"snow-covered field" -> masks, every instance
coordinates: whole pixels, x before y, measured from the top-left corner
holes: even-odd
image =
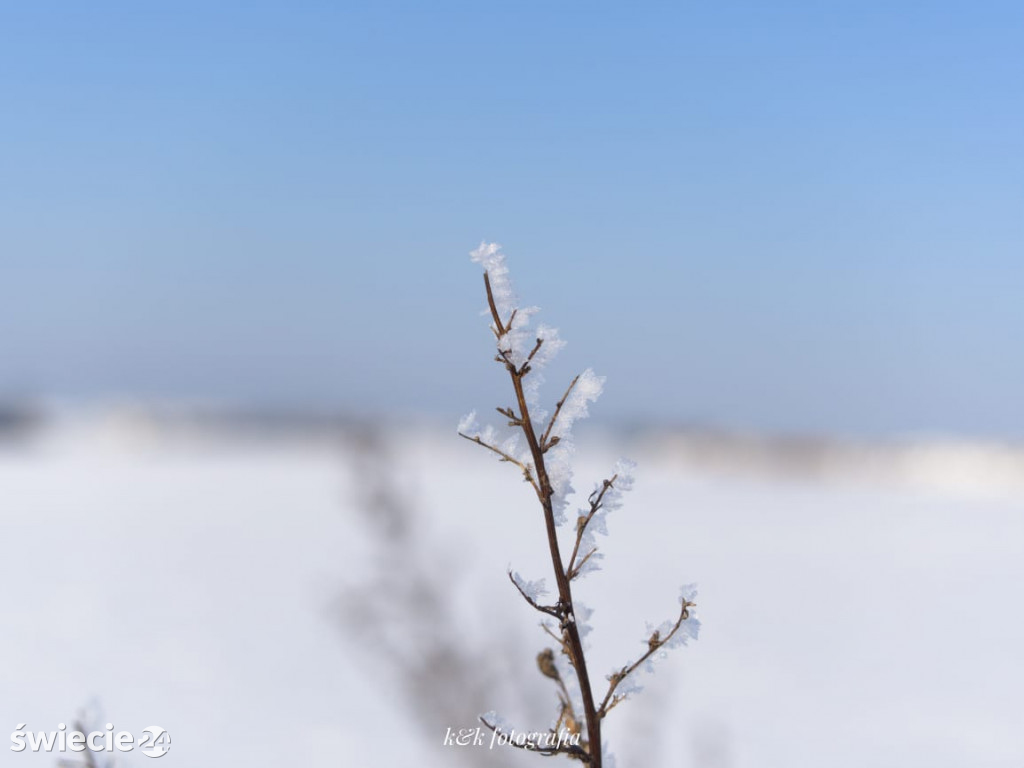
[[[0,614],[0,725],[50,732],[87,706],[120,731],[162,725],[173,739],[166,766],[345,766],[538,764],[536,755],[443,746],[445,727],[474,727],[476,713],[492,707],[527,729],[547,727],[555,697],[532,661],[547,640],[505,576],[508,564],[530,579],[548,576],[542,522],[518,473],[447,431],[421,428],[375,436],[357,428],[306,433],[188,429],[107,415],[57,419],[23,440],[0,442],[3,610]],[[583,580],[578,594],[592,608],[591,663],[597,679],[642,651],[645,624],[672,617],[680,584],[698,581],[701,639],[664,660],[642,694],[609,714],[607,737],[620,766],[698,766],[702,768],[1021,768],[1024,764],[1024,479],[1020,451],[945,443],[854,447],[636,437],[621,451],[611,437],[581,438],[575,485],[588,491],[623,451],[639,461],[636,488],[610,518],[603,570]],[[15,753],[4,747],[0,765],[56,766],[57,755]],[[119,764],[145,766],[151,759],[133,751]]]

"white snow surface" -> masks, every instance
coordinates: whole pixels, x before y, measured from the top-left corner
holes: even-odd
[[[664,443],[579,440],[573,465],[581,488],[600,481],[621,452],[637,458],[636,483],[599,544],[607,565],[575,586],[593,613],[588,641],[594,685],[603,694],[605,673],[644,653],[645,626],[676,618],[681,585],[699,583],[700,638],[674,650],[640,681],[647,689],[609,714],[604,735],[620,766],[694,766],[700,768],[964,768],[1024,767],[1024,619],[1019,604],[1024,576],[1024,484],[927,482],[917,462],[908,473],[782,474],[689,461]],[[357,645],[337,619],[337,595],[372,574],[380,558],[355,501],[352,448],[343,440],[191,435],[167,440],[156,430],[106,421],[62,423],[25,445],[0,445],[1,580],[6,594],[0,623],[0,723],[48,732],[98,701],[108,722],[135,733],[154,723],[168,729],[173,747],[160,766],[213,767],[451,765],[499,765],[487,747],[443,747],[445,733],[421,729],[413,713],[426,705],[405,700],[384,659]],[[518,471],[443,428],[396,431],[390,438],[394,474],[411,493],[423,556],[450,570],[449,608],[468,646],[499,654],[502,637],[522,638],[511,664],[546,716],[529,724],[501,697],[489,705],[523,727],[546,729],[555,697],[532,660],[550,641],[507,577],[506,562],[532,577],[551,577],[542,520],[532,491]],[[1,766],[56,766],[57,756],[2,749]],[[963,466],[944,448],[942,474],[979,465],[976,449]],[[134,751],[120,765],[149,765],[149,759]],[[538,765],[541,758],[524,753],[513,764]],[[451,727],[476,727],[475,712]]]

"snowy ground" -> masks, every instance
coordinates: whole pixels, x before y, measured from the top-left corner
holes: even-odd
[[[553,695],[532,664],[546,639],[504,576],[507,563],[532,580],[547,575],[541,520],[516,472],[448,432],[420,430],[400,440],[182,433],[106,419],[61,420],[23,443],[0,444],[4,605],[0,625],[0,725],[49,732],[90,704],[120,731],[163,725],[174,739],[164,766],[343,766],[537,764],[535,756],[443,747],[443,723],[468,728],[480,705],[545,728]],[[629,446],[639,464],[636,489],[611,519],[603,569],[580,584],[580,597],[595,610],[590,645],[596,678],[641,652],[644,626],[672,616],[680,584],[698,581],[702,638],[663,662],[643,694],[610,714],[607,736],[622,768],[630,766],[897,768],[1021,768],[1024,764],[1024,623],[1019,604],[1024,576],[1024,491],[1015,454],[923,446],[913,454],[863,448],[813,472],[745,461],[695,461],[700,451],[661,439]],[[576,486],[589,490],[617,457],[604,440],[580,454]],[[56,756],[4,750],[0,766],[56,766]],[[500,676],[484,694],[458,694],[476,672]],[[401,547],[388,544],[390,513],[407,534]],[[380,501],[381,484],[392,488],[397,511]],[[119,764],[145,766],[151,761],[135,751]],[[419,591],[395,590],[407,573]],[[373,608],[368,618],[350,610],[354,602]],[[438,605],[420,616],[410,601]],[[434,663],[437,648],[449,648],[445,664]],[[409,686],[410,669],[423,674],[419,687]]]

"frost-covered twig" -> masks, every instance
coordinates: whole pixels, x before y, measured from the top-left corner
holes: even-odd
[[[536,308],[520,308],[511,287],[505,258],[497,244],[482,244],[471,257],[483,266],[487,305],[497,346],[495,358],[508,372],[516,401],[515,407],[497,408],[516,432],[498,448],[496,431],[490,427],[475,433],[475,412],[460,423],[458,433],[519,467],[540,501],[557,590],[555,605],[543,605],[537,601],[537,582],[524,582],[510,571],[509,578],[531,607],[558,620],[557,631],[547,623],[541,625],[558,643],[576,678],[587,738],[576,747],[536,750],[548,755],[564,753],[595,768],[602,767],[601,721],[608,711],[627,696],[618,686],[659,648],[671,646],[694,604],[684,596],[680,618],[674,626],[655,631],[649,638],[649,650],[636,664],[627,665],[610,677],[610,688],[600,705],[595,703],[582,640],[590,611],[574,600],[571,582],[594,568],[599,557],[593,533],[607,533],[603,516],[618,505],[621,492],[630,488],[632,462],[620,461],[615,473],[596,488],[589,498],[589,508],[577,516],[575,542],[566,567],[562,556],[556,528],[566,521],[565,508],[572,493],[570,456],[572,448],[571,429],[575,421],[588,415],[588,406],[599,397],[604,380],[588,369],[574,377],[542,430],[534,422],[531,407],[544,419],[537,408],[541,368],[563,344],[555,330],[541,325],[531,334],[528,323]],[[552,732],[569,723],[578,735],[580,729],[571,693],[550,648],[537,657],[540,671],[559,685],[560,714]],[[481,718],[485,725],[499,734],[500,726],[491,719]],[[525,439],[526,449],[519,452],[517,438],[520,434]]]
[[[509,571],[508,575],[510,580],[517,589],[526,602],[538,611],[552,616],[556,618],[561,618],[561,610],[556,606],[544,606],[539,604],[536,599],[537,593],[536,588],[531,588],[533,583],[529,582],[525,583],[513,572]],[[539,583],[543,584],[543,580]]]
[[[564,395],[557,403],[550,420],[541,438],[541,446],[544,453],[560,439],[556,436],[551,438],[551,432],[565,404],[576,385],[579,380],[578,374],[570,383]]]
[[[679,618],[666,630],[666,626],[653,630],[647,639],[648,650],[636,661],[626,665],[608,677],[610,685],[597,712],[602,719],[616,705],[627,698],[627,692],[616,695],[616,691],[627,678],[648,661],[659,649],[675,647],[686,642],[689,637],[696,638],[700,625],[698,620],[691,616],[689,609],[697,604],[691,600],[696,596],[695,585],[689,585],[682,589],[680,600],[681,608]],[[689,621],[693,621],[691,625],[684,629],[684,625]]]
[[[490,444],[482,439],[480,435],[468,435],[459,431],[458,435],[495,453],[500,456],[502,461],[508,462],[513,464],[520,468],[523,473],[525,482],[530,483],[539,496],[541,492],[533,478],[531,468],[525,463],[511,456],[497,447]]]
[[[577,532],[573,550],[569,563],[569,580],[575,579],[581,572],[582,566],[596,554],[596,547],[591,547],[577,566],[576,561],[588,526],[600,509],[605,495],[614,485],[618,477],[617,473],[602,483],[599,489],[594,491],[589,498],[590,510],[585,516],[581,515],[577,521]]]
[[[517,364],[514,356],[517,351],[514,344],[504,348],[501,341],[508,336],[518,310],[514,307],[507,323],[503,320],[487,269],[484,279],[488,303],[494,324],[493,329],[499,344],[499,359],[503,361],[510,376],[518,405],[520,422],[536,470],[548,539],[550,554],[558,588],[557,616],[561,622],[560,626],[565,634],[571,662],[579,680],[587,728],[588,744],[600,745],[600,720],[597,716],[579,629],[575,620],[570,582],[564,566],[558,544],[554,505],[555,489],[548,474],[543,450],[535,432],[522,379],[529,373],[529,366]],[[596,768],[601,768],[599,749],[588,749],[588,762]],[[483,246],[479,252],[481,260],[498,255],[497,249]],[[558,418],[553,417],[547,434]],[[572,391],[571,387],[563,401],[567,400]],[[497,262],[504,268],[503,257]],[[510,292],[502,298],[511,299]]]

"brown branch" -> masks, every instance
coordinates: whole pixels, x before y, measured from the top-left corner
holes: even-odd
[[[590,558],[597,553],[597,547],[592,548],[574,568],[570,568],[569,575],[570,580],[573,580],[579,576],[583,567]]]
[[[496,447],[485,442],[478,436],[471,436],[458,431],[458,435],[497,454],[504,461],[514,464],[522,470],[525,480],[531,484],[538,496],[541,496],[541,491],[533,477],[530,467],[524,463],[518,460]]]
[[[550,434],[561,410],[569,395],[577,383],[580,375],[574,377],[563,396],[557,403],[554,411],[541,439],[540,444],[542,451],[545,452],[556,443],[559,438],[557,436],[553,439],[549,440]]]
[[[664,638],[660,637],[659,632],[655,631],[648,640],[648,651],[636,661],[610,676],[610,686],[598,709],[599,718],[603,718],[624,696],[612,698],[618,685],[650,658],[656,651],[664,646],[677,632],[685,620],[689,618],[689,608],[697,604],[683,599],[679,617],[672,629]]]
[[[531,371],[529,364],[541,347],[543,343],[543,338],[537,338],[535,345],[520,368],[518,372],[520,376],[524,376]]]
[[[563,612],[561,626],[565,634],[570,660],[576,672],[580,687],[587,730],[588,750],[580,750],[581,757],[594,768],[602,768],[601,719],[595,704],[579,630],[575,620],[571,584],[561,556],[554,517],[553,491],[544,462],[544,451],[553,444],[548,439],[558,413],[579,377],[575,378],[560,402],[542,439],[538,440],[530,416],[522,381],[523,375],[508,360],[507,355],[503,354],[513,384],[521,420],[521,427],[532,455],[536,472],[538,494],[543,510],[550,555],[558,589],[558,605]],[[499,329],[503,328],[495,303],[488,276],[485,271],[485,285],[492,314]]]
[[[577,533],[569,567],[570,579],[575,578],[584,562],[579,563],[579,567],[574,567],[583,535],[587,526],[601,507],[604,495],[613,485],[617,477],[617,473],[609,479],[604,480],[599,491],[595,491],[589,498],[591,507],[589,513],[583,518],[578,518],[577,527]],[[584,561],[594,553],[596,549],[587,555]]]
[[[499,354],[495,357],[496,361],[502,363],[512,374],[516,374],[517,372],[515,367],[509,356],[512,350],[503,350],[499,349]]]
[[[517,427],[521,426],[521,421],[511,407],[507,408],[497,407],[496,410],[505,417],[509,419],[508,426],[513,427]]]
[[[540,612],[553,616],[553,617],[561,619],[562,613],[557,606],[543,606],[538,603],[525,592],[513,576],[510,570],[508,574],[510,580],[524,599],[534,608]]]
[[[507,328],[503,324],[496,306],[490,284],[488,273],[485,271],[484,276],[488,305],[495,323],[494,333],[499,338],[507,332]]]

